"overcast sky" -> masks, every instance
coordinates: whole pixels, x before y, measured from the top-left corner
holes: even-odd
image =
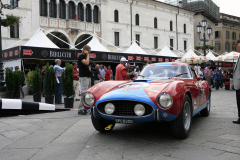
[[[212,0],[215,1],[220,7],[220,12],[227,14],[236,16],[240,17],[240,0]],[[163,2],[165,1],[163,0],[158,0]]]

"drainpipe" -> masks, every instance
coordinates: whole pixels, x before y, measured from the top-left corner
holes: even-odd
[[[132,43],[132,24],[133,26],[132,21],[132,8],[133,0],[132,1],[130,4],[130,9],[131,23],[131,45]]]
[[[178,19],[177,19],[179,12],[179,5],[178,8],[178,13],[176,15],[176,37],[177,47],[177,51],[178,49]]]

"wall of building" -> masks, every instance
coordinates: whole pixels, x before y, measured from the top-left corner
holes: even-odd
[[[145,46],[149,46],[152,50],[154,47],[154,37],[158,37],[158,47],[162,46],[166,43],[170,46],[170,39],[174,39],[174,48],[177,49],[176,26],[176,14],[178,13],[178,9],[179,8],[162,3],[146,0],[138,0],[133,2],[132,11],[132,20],[133,24],[132,33],[132,38],[135,39],[135,34],[140,34],[140,42],[145,45],[139,45],[148,53],[152,51]],[[114,45],[114,31],[120,32],[120,46],[123,46],[131,41],[131,26],[130,5],[131,1],[125,0],[109,0],[106,2],[101,4],[102,11],[102,38],[105,39]],[[188,41],[187,42],[187,46],[193,45],[193,15],[194,14],[180,8],[178,18],[178,50],[184,50],[184,40]],[[114,22],[114,10],[119,10],[119,22]],[[135,15],[139,13],[140,19],[140,25],[138,26],[135,25]],[[115,48],[108,44],[104,42],[102,43],[110,50],[114,52]],[[156,17],[158,21],[158,27],[156,30],[154,27],[154,18]],[[187,29],[187,33],[183,33],[183,25],[186,24]],[[170,31],[170,21],[173,21],[173,31]],[[125,49],[130,46],[129,45],[125,47]]]

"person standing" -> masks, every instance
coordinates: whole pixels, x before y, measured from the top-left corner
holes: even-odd
[[[101,64],[100,67],[99,72],[100,70],[100,76],[102,81],[104,81],[105,77],[105,73],[106,75],[104,67],[105,67],[105,66]]]
[[[110,80],[111,72],[105,67],[104,66],[105,72],[105,81],[109,81]]]
[[[211,66],[208,62],[207,66],[204,71],[206,81],[207,81],[210,87],[211,87],[211,75],[210,66]]]
[[[46,72],[45,73],[46,67],[47,66],[43,66],[42,69],[41,73],[42,79],[42,85],[44,86],[44,84],[45,79],[44,79]],[[45,96],[44,93],[44,87],[43,88],[43,98]]]
[[[132,71],[130,63],[127,63],[127,72],[129,73],[133,72],[133,69]],[[129,78],[129,80],[132,80],[133,79],[135,75],[135,71],[134,74],[134,75],[130,75]]]
[[[129,76],[136,74],[134,72],[128,73],[125,67],[126,64],[128,60],[124,57],[122,57],[120,61],[120,65],[119,63],[118,66],[116,68],[115,76],[115,80],[119,81],[124,80],[129,80]]]
[[[56,104],[65,104],[62,101],[62,79],[61,74],[65,69],[60,66],[61,65],[61,61],[60,59],[56,59],[55,62],[54,71],[55,69],[56,77],[56,82],[57,80],[56,86],[55,101]]]
[[[236,91],[237,109],[238,107],[238,120],[234,120],[233,123],[238,124],[240,124],[240,77],[239,79],[240,71],[240,65],[239,60],[240,62],[240,57],[239,57],[233,70],[233,86],[232,86]],[[237,51],[240,52],[240,39],[238,39],[237,43],[233,46],[236,47]]]
[[[94,85],[100,83],[101,81],[101,79],[99,69],[100,68],[99,64],[96,64],[95,68],[96,70],[94,72]]]
[[[109,70],[111,74],[110,79],[113,80],[113,72],[110,65],[108,66],[108,70]]]
[[[222,74],[221,70],[219,70],[219,67],[216,67],[216,70],[214,72],[215,78],[215,82],[216,90],[219,90],[219,86],[221,86]]]
[[[75,93],[74,99],[77,101],[80,101],[79,92],[80,83],[79,80],[79,72],[77,68],[77,63],[75,62],[72,63],[73,69],[73,74],[74,76],[73,85]]]
[[[230,90],[232,90],[233,86],[233,76],[234,64],[233,65],[232,69],[229,69],[228,75],[230,80]]]
[[[136,66],[135,70],[134,68],[135,75],[136,79],[140,73],[140,69],[139,66]]]
[[[199,72],[199,75],[203,81],[203,71],[202,73],[203,68],[201,68]]]
[[[91,87],[91,76],[92,78],[91,67],[89,65],[89,54],[91,50],[91,47],[87,45],[85,45],[82,50],[82,54],[78,57],[79,77],[80,77],[80,94],[82,95],[87,89]],[[82,104],[82,103],[80,98],[80,102],[78,110],[78,114],[83,114],[83,115],[87,114],[87,112],[84,108]]]

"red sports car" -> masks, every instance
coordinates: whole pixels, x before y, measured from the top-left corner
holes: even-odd
[[[128,124],[154,121],[161,122],[169,122],[174,136],[178,138],[185,138],[189,135],[193,116],[200,112],[201,116],[208,116],[210,112],[211,100],[211,91],[207,82],[202,80],[191,67],[190,65],[182,63],[176,63],[157,63],[146,66],[136,80],[132,81],[111,81],[103,82],[93,86],[84,93],[82,97],[82,102],[85,108],[91,115],[93,125],[95,129],[101,132],[108,132],[112,130],[116,123]]]

